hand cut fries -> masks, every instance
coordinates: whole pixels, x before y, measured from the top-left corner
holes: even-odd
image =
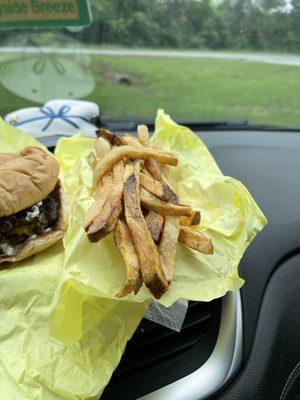
[[[98,215],[101,211],[108,198],[110,193],[113,186],[113,174],[110,172],[102,178],[101,184],[96,189],[94,193],[95,197],[95,201],[93,205],[89,210],[85,218],[83,226],[86,231],[89,227],[93,222],[93,221]]]
[[[139,261],[134,245],[131,234],[127,225],[122,220],[118,220],[115,227],[114,232],[114,237],[115,243],[124,261],[125,266],[126,270],[126,280],[120,292],[115,295],[120,298],[125,296],[134,290],[135,295],[138,292],[142,284],[142,281],[140,271],[140,265]]]
[[[101,159],[98,161],[94,171],[94,185],[96,185],[101,177],[112,168],[113,165],[124,158],[135,159],[146,159],[150,157],[154,158],[159,162],[163,164],[176,165],[178,161],[176,157],[170,153],[164,152],[163,151],[150,148],[139,148],[132,146],[128,146],[124,145],[126,146],[115,147]]]
[[[191,216],[187,217],[181,217],[180,220],[180,224],[184,226],[199,225],[200,223],[201,215],[200,211],[193,211],[193,213]]]
[[[174,193],[167,184],[157,181],[150,176],[146,175],[142,172],[140,175],[140,180],[141,186],[147,190],[147,191],[160,198],[163,200],[169,201],[173,200],[174,202]]]
[[[138,125],[137,130],[137,137],[140,144],[146,147],[150,146],[149,145],[149,134],[148,127],[145,125]]]
[[[169,216],[165,218],[165,220],[162,235],[159,247],[159,253],[164,271],[167,280],[170,285],[173,278],[174,270],[176,259],[177,246],[180,229],[180,218],[175,216]]]
[[[99,137],[96,141],[94,146],[96,151],[97,157],[101,158],[102,157],[107,153],[108,153],[110,149],[110,145],[106,140],[101,137]]]
[[[124,134],[123,139],[126,144],[132,146],[138,147],[142,147],[142,145],[137,138],[133,136],[128,134]]]
[[[122,138],[114,134],[108,130],[103,128],[100,128],[96,133],[99,140],[100,137],[106,140],[110,145],[115,146],[121,146],[125,144],[126,144]]]
[[[93,150],[89,155],[88,160],[89,166],[90,164],[91,169],[94,169],[96,165],[97,161],[97,157],[95,152]]]
[[[124,181],[123,183],[124,171],[124,163],[122,159],[113,166],[113,183],[111,189],[107,198],[101,210],[93,220],[93,222],[88,226],[86,230],[88,237],[91,242],[95,242],[99,240],[104,237],[113,230],[115,225],[122,210],[122,199],[123,189]]]
[[[158,242],[161,234],[164,223],[164,218],[158,213],[154,211],[150,210],[148,214],[147,214],[145,218],[147,225],[149,231],[150,231],[152,238],[155,242]]]
[[[147,159],[146,159],[144,164],[145,168],[152,177],[156,180],[163,183],[164,185],[168,186],[170,192],[172,192],[172,197],[168,200],[170,200],[170,202],[175,204],[178,203],[178,198],[175,192],[168,181],[166,177],[162,174],[162,170],[163,164],[161,167],[155,159],[151,158]]]
[[[161,169],[157,161],[152,158],[148,158],[150,159],[146,159],[144,164],[145,166],[145,167],[153,177],[156,180],[161,182],[162,180],[163,182],[163,177],[161,171]]]
[[[158,251],[149,231],[141,209],[139,195],[139,187],[140,165],[138,161],[134,164],[127,164],[125,169],[124,190],[124,203],[125,217],[132,236],[133,240],[140,262],[141,273],[143,280],[152,293],[156,298],[160,298],[163,293],[167,290],[168,286],[161,264]]]
[[[191,207],[186,205],[179,205],[164,201],[153,195],[143,188],[141,186],[140,194],[141,204],[146,208],[150,210],[154,210],[162,215],[167,215],[186,216],[190,216],[194,213]]]
[[[205,254],[213,254],[213,246],[211,240],[209,240],[206,236],[190,227],[181,226],[180,228],[179,237],[179,241],[183,244],[193,249]]]
[[[177,166],[177,158],[172,154],[150,146],[148,127],[139,124],[137,138],[128,134],[120,137],[105,129],[100,129],[97,133],[98,138],[95,142],[95,151],[89,158],[90,165],[94,173],[94,192],[95,202],[87,214],[83,225],[88,237],[91,242],[97,242],[113,231],[115,243],[123,259],[125,266],[126,279],[116,297],[120,298],[132,293],[137,293],[144,282],[155,298],[159,298],[167,291],[173,280],[176,261],[177,248],[179,243],[205,254],[213,254],[213,245],[210,239],[192,227],[200,224],[200,211],[194,210],[188,205],[181,205],[174,189],[167,177],[163,167],[167,165]]]

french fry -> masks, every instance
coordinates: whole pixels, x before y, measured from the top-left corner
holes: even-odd
[[[173,154],[150,148],[139,148],[132,146],[126,146],[114,147],[109,153],[105,154],[103,158],[98,161],[95,168],[94,177],[94,187],[98,183],[99,179],[107,172],[111,169],[113,165],[119,161],[124,158],[135,159],[146,159],[151,157],[163,164],[177,165],[178,160]]]
[[[143,280],[155,298],[159,299],[168,288],[168,284],[164,274],[157,249],[149,231],[141,210],[139,195],[140,162],[135,163],[128,163],[125,168],[124,183],[124,204],[126,221],[131,233],[136,251],[138,255]]]
[[[199,225],[200,223],[201,215],[200,211],[193,211],[193,215],[189,217],[181,217],[180,220],[180,225],[184,226]]]
[[[94,146],[96,154],[95,164],[92,167],[93,171],[95,169],[98,159],[103,157],[105,154],[109,152],[111,147],[109,143],[104,139],[101,137],[99,137],[95,142]],[[95,197],[97,200],[97,197],[101,194],[99,191],[99,186],[97,189],[97,186],[94,190]]]
[[[87,231],[89,227],[92,223],[94,219],[101,211],[108,198],[113,186],[113,175],[112,173],[108,173],[102,178],[101,183],[96,189],[94,194],[95,198],[95,202],[89,210],[85,217],[84,223],[83,226],[86,231]]]
[[[164,216],[171,216],[169,215],[178,216],[190,216],[194,213],[191,207],[186,205],[179,205],[164,201],[153,195],[143,188],[141,186],[140,192],[140,196],[141,204],[147,209],[155,211]]]
[[[179,241],[183,244],[189,247],[202,253],[210,255],[213,254],[213,245],[211,240],[206,237],[206,236],[190,227],[181,226],[180,228],[179,237]]]
[[[166,278],[169,284],[170,284],[173,279],[176,256],[178,243],[178,239],[180,228],[180,217],[169,216],[164,218],[165,220],[159,247],[159,252],[160,258]]]
[[[96,133],[98,138],[101,137],[103,138],[109,142],[111,146],[121,146],[125,144],[125,143],[122,138],[118,136],[106,129],[102,128],[100,128]]]
[[[101,213],[95,218],[93,222],[90,226],[87,231],[87,235],[90,242],[97,242],[102,239],[106,236],[113,231],[115,225],[118,219],[121,214],[123,207],[121,200],[115,206],[109,205],[108,211],[110,214],[101,218]],[[105,211],[104,205],[102,213],[106,212]]]
[[[145,161],[145,167],[143,173],[148,176],[148,175],[152,176],[156,180],[162,182],[168,189],[169,193],[172,193],[172,196],[168,200],[174,204],[178,203],[178,198],[175,192],[171,186],[168,180],[167,175],[167,165],[159,165],[157,161],[151,158]],[[137,130],[137,136],[140,143],[145,147],[150,146],[149,137],[149,133],[147,125],[138,125]],[[156,143],[151,147],[161,148]]]
[[[161,165],[160,168],[161,168],[161,172],[163,177],[163,180],[169,184],[169,180],[168,167],[167,165]]]
[[[95,144],[94,145],[97,156],[97,157],[101,158],[107,153],[108,153],[111,147],[108,141],[101,137],[99,137],[95,142]]]
[[[152,158],[150,158],[144,161],[146,162],[144,163],[145,167],[150,173],[153,177],[154,179],[161,182],[163,179],[162,173],[161,172],[160,167],[157,161]]]
[[[126,145],[128,145],[138,147],[142,147],[142,146],[138,139],[135,137],[131,135],[127,134],[124,134],[122,138]]]
[[[143,166],[142,171],[142,173],[147,176],[152,178],[152,176],[150,172],[145,168]]]
[[[145,218],[147,225],[148,229],[150,232],[153,240],[156,242],[159,240],[162,230],[164,223],[164,217],[162,216],[158,213],[154,211],[150,210],[148,214],[147,214]]]
[[[140,177],[140,183],[142,187],[143,187],[149,192],[165,201],[169,201],[173,199],[174,193],[167,184],[158,181],[153,179],[152,177],[147,175],[141,172]]]
[[[104,237],[113,230],[114,227],[122,210],[122,199],[123,189],[124,181],[123,183],[124,169],[124,162],[121,160],[114,165],[113,170],[113,184],[111,190],[108,194],[106,201],[101,210],[96,216],[93,220],[92,224],[88,227],[87,232],[88,239],[92,242],[96,242]]]
[[[139,141],[142,146],[147,147],[150,145],[149,142],[149,134],[148,127],[145,125],[138,125],[137,130],[137,136]]]
[[[108,142],[104,139],[100,137],[95,142],[94,146],[95,150],[90,152],[88,159],[89,165],[93,171],[99,158],[100,158],[110,150],[110,146]],[[95,213],[99,212],[103,205],[101,200],[99,204],[94,204],[90,211],[85,220],[85,226],[91,224],[92,220],[96,215]],[[101,192],[102,181],[99,186],[94,188],[94,195],[97,203],[98,196],[105,197],[108,188],[106,184],[104,184],[104,188]],[[109,182],[111,181],[111,176],[108,178],[104,178],[104,181]]]
[[[172,191],[172,197],[170,198],[170,202],[176,204],[178,203],[178,198],[167,178],[162,174],[161,167],[158,162],[154,159],[152,158],[148,158],[150,159],[145,160],[144,165],[145,169],[149,172],[154,179],[160,182],[164,183],[164,185],[168,186],[170,194]]]
[[[122,289],[115,296],[119,298],[126,296],[133,291],[136,295],[142,284],[139,261],[134,245],[130,231],[128,227],[124,221],[118,220],[114,229],[114,240],[117,247],[123,259],[125,265],[126,275],[126,280],[123,285]]]
[[[91,151],[89,155],[88,156],[88,162],[91,169],[94,169],[96,165],[97,161],[96,151],[95,153],[95,151]]]

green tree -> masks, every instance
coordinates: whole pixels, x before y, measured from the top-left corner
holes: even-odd
[[[92,0],[94,19],[93,25],[76,35],[79,39],[88,42],[114,44],[128,46],[190,48],[233,49],[282,50],[300,51],[300,0],[292,0],[292,9],[289,13],[284,10],[285,0],[225,0],[217,2],[212,0]]]

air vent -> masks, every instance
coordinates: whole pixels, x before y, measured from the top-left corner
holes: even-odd
[[[142,368],[142,369],[159,364],[164,361],[174,357],[196,345],[205,335],[213,317],[216,316],[217,306],[216,302],[207,303],[197,302],[189,302],[189,307],[181,332],[179,333],[144,319],[139,326],[133,337],[129,342],[127,346],[126,351],[118,368],[115,372],[114,378],[121,377],[134,373]]]
[[[214,349],[219,331],[222,303],[221,298],[208,303],[200,302],[190,302],[186,317],[180,334],[174,331],[147,320],[142,320],[134,335],[128,344],[119,366],[114,373],[109,384],[103,393],[101,400],[114,400],[122,395],[122,400],[131,400],[170,384],[195,371],[205,364]],[[147,379],[150,375],[152,379]]]

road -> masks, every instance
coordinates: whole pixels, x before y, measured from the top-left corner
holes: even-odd
[[[2,47],[0,50],[0,54],[23,53],[42,53],[71,54],[103,55],[116,56],[156,57],[171,57],[190,58],[215,59],[238,60],[249,62],[259,62],[276,64],[294,66],[300,66],[300,56],[294,55],[280,55],[270,54],[248,53],[207,52],[203,51],[175,50],[162,50],[128,49],[106,49],[84,48],[73,48],[29,47],[25,48],[19,47]]]

